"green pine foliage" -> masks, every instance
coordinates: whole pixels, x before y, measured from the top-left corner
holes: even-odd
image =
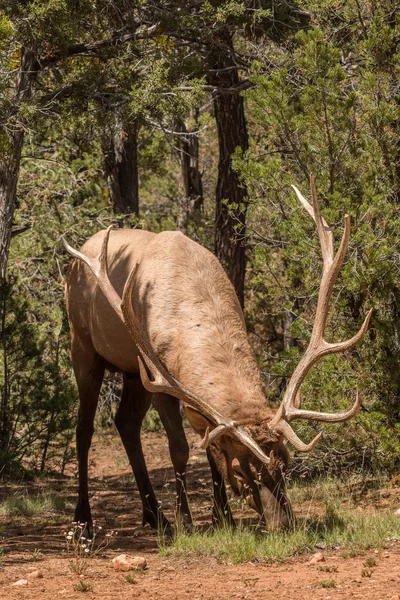
[[[14,475],[22,469],[41,472],[47,467],[56,468],[62,471],[71,454],[71,432],[74,422],[74,407],[76,403],[76,393],[68,366],[68,358],[64,342],[66,322],[58,332],[47,322],[32,313],[32,304],[27,297],[27,291],[24,285],[18,284],[15,279],[2,283],[0,312],[1,324],[0,334],[2,353],[2,359],[0,365],[0,472],[4,475]]]
[[[345,54],[340,42],[319,27],[297,33],[293,46],[271,74],[253,76],[255,87],[246,94],[251,117],[256,124],[252,147],[246,156],[236,155],[236,165],[249,189],[254,250],[249,275],[249,286],[255,296],[248,309],[254,332],[271,345],[261,359],[271,397],[277,399],[286,379],[290,375],[309,339],[315,309],[322,264],[314,223],[300,206],[290,185],[295,184],[309,197],[309,173],[315,173],[323,216],[333,229],[336,242],[341,239],[343,215],[350,214],[352,233],[347,257],[333,293],[326,337],[330,341],[349,338],[356,332],[369,308],[374,310],[369,332],[350,356],[327,358],[310,373],[303,387],[307,407],[328,410],[343,409],[353,399],[355,386],[358,381],[363,397],[363,409],[360,416],[341,426],[327,427],[323,451],[349,452],[352,461],[360,466],[393,467],[400,458],[399,392],[400,378],[398,367],[400,313],[398,232],[399,228],[398,128],[399,108],[394,86],[394,65],[398,65],[398,55],[392,55],[390,64],[382,59],[382,47],[378,47],[376,36],[381,15],[368,22],[368,30],[353,39]],[[394,30],[381,29],[385,49],[393,47]],[[300,425],[301,436],[311,435],[311,425]]]

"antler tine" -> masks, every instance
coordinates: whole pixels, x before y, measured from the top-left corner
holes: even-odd
[[[110,225],[106,230],[99,255],[95,258],[90,257],[82,253],[70,246],[63,236],[60,236],[66,249],[71,255],[85,263],[90,269],[96,278],[97,281],[100,288],[108,300],[122,322],[124,320],[120,306],[120,298],[110,281],[108,275],[107,256],[109,237],[114,225]]]
[[[107,260],[108,246],[111,229],[115,228],[111,224],[106,230],[103,241],[100,253],[98,257],[100,271],[101,275],[103,272],[108,280],[108,267]]]
[[[333,260],[334,256],[333,241],[333,236],[331,231],[325,220],[322,219],[315,183],[315,178],[312,173],[310,176],[310,185],[312,194],[312,198],[314,215],[314,220],[316,224],[324,263],[324,267],[327,268]]]
[[[81,260],[90,267],[93,272],[95,268],[94,262],[95,264],[95,260],[83,254],[69,245],[64,236],[61,236],[61,239],[65,248],[69,254],[70,254],[74,257]]]
[[[319,432],[315,437],[309,444],[305,444],[297,435],[287,421],[282,420],[276,430],[283,434],[292,445],[299,451],[304,452],[308,452],[312,450],[318,443],[322,436],[322,432]]]
[[[217,427],[207,436],[207,443],[211,443],[223,435],[228,435],[237,439],[250,449],[264,464],[268,464],[270,460],[244,428],[240,426],[234,421],[226,417],[184,388],[162,365],[141,327],[133,310],[132,303],[132,291],[138,267],[137,263],[129,274],[124,287],[122,300],[114,288],[108,276],[107,259],[108,241],[112,226],[107,229],[99,256],[94,259],[83,254],[70,246],[62,236],[62,240],[67,251],[76,258],[83,261],[91,270],[95,276],[100,288],[112,307],[126,327],[134,341],[141,355],[138,359],[139,367],[142,383],[147,390],[154,393],[161,392],[167,393],[181,400],[203,415]],[[150,381],[148,370],[154,379]]]
[[[319,236],[324,262],[326,258],[333,260],[333,237],[331,229],[321,214],[315,183],[314,175],[311,173],[310,180],[313,205],[311,205],[301,193],[295,185],[291,185],[303,207],[316,223]]]
[[[364,336],[368,328],[370,320],[372,315],[373,309],[370,309],[368,312],[362,325],[358,332],[351,338],[345,341],[336,343],[324,343],[327,349],[327,353],[333,353],[344,352],[349,350],[353,348]]]
[[[298,409],[299,408],[292,408],[286,412],[286,421],[290,422],[296,419],[312,420],[320,422],[333,423],[346,421],[353,417],[359,410],[361,406],[361,395],[357,385],[356,390],[356,398],[354,403],[349,410],[338,413],[327,413],[315,411]]]
[[[152,384],[168,388],[171,384],[168,380],[168,374],[161,364],[155,364],[154,359],[155,354],[147,337],[143,332],[132,308],[132,296],[133,288],[138,266],[137,262],[130,272],[124,287],[121,304],[121,308],[125,323],[133,338],[139,350],[142,360],[139,359],[139,367],[142,376],[146,371],[146,378],[148,373],[144,367],[143,362],[146,364],[147,369],[151,372],[153,379]],[[156,356],[157,363],[159,362]]]
[[[324,339],[324,331],[328,315],[329,303],[335,281],[342,265],[348,246],[350,234],[350,218],[346,214],[344,220],[344,230],[338,251],[334,254],[332,233],[321,214],[315,184],[314,176],[311,174],[310,181],[313,203],[313,208],[294,185],[293,187],[302,205],[314,220],[316,224],[320,242],[324,265],[318,298],[315,320],[310,340],[304,355],[297,366],[290,380],[280,407],[269,423],[271,428],[284,434],[294,445],[297,449],[302,450],[306,445],[302,443],[292,429],[289,423],[295,419],[305,419],[326,422],[338,422],[347,420],[356,414],[361,405],[360,393],[357,387],[355,402],[351,408],[341,413],[326,413],[315,411],[301,410],[300,387],[311,367],[323,356],[348,350],[355,346],[366,333],[372,313],[372,308],[367,314],[363,324],[357,333],[350,339],[340,343],[327,343]],[[318,437],[306,447],[314,447],[319,439]]]
[[[220,437],[226,433],[224,426],[220,425],[221,426],[218,426],[210,433],[209,427],[206,428],[205,434],[200,444],[201,449],[206,449],[210,444],[214,442]]]

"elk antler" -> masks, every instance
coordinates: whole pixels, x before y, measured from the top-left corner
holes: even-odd
[[[139,351],[140,355],[138,359],[142,383],[147,390],[154,393],[166,393],[179,399],[204,416],[216,426],[210,434],[208,427],[201,446],[206,447],[222,435],[228,435],[237,439],[251,450],[255,456],[265,464],[270,462],[269,458],[244,428],[234,421],[226,417],[182,386],[162,365],[137,319],[132,306],[132,292],[138,265],[136,264],[129,274],[123,290],[122,300],[114,288],[108,276],[107,255],[108,242],[112,225],[106,231],[99,256],[95,258],[89,257],[73,248],[62,238],[63,243],[66,249],[71,255],[85,263],[95,276],[99,286],[109,303],[126,327]]]
[[[315,221],[320,242],[323,260],[323,270],[319,293],[315,320],[309,344],[304,355],[297,366],[290,380],[281,404],[277,412],[268,424],[270,428],[283,434],[299,451],[309,451],[317,444],[322,434],[318,434],[310,444],[306,445],[298,437],[290,425],[291,420],[304,419],[327,422],[338,422],[350,419],[359,409],[361,405],[360,393],[357,387],[356,391],[356,399],[353,405],[349,410],[339,413],[326,413],[301,409],[300,387],[312,366],[322,357],[329,354],[347,351],[355,346],[362,339],[367,329],[373,309],[368,312],[363,324],[358,332],[351,339],[337,343],[327,343],[323,337],[328,315],[329,303],[335,281],[342,265],[348,246],[350,231],[350,216],[344,215],[344,231],[338,251],[334,252],[332,231],[322,217],[316,191],[314,176],[311,174],[310,181],[313,205],[311,206],[296,187],[292,186],[304,208]]]

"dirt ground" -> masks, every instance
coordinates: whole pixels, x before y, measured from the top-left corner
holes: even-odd
[[[324,552],[324,563],[309,564],[312,555],[307,554],[280,564],[244,563],[237,565],[227,564],[213,557],[164,557],[159,553],[156,534],[146,527],[141,526],[141,503],[123,449],[114,436],[99,435],[94,438],[90,462],[92,508],[94,517],[108,530],[115,529],[119,534],[103,554],[89,560],[88,570],[82,578],[92,589],[86,592],[75,590],[80,578],[70,570],[64,535],[72,520],[76,491],[76,474],[72,469],[64,477],[56,476],[28,484],[2,486],[1,497],[24,492],[55,495],[67,505],[63,512],[50,510],[29,517],[1,518],[0,523],[4,552],[0,574],[0,600],[54,600],[58,598],[120,600],[136,599],[159,600],[191,599],[196,600],[226,599],[273,600],[354,600],[373,600],[400,599],[400,542],[391,543],[383,550],[377,551],[372,548],[360,556],[344,557],[342,551]],[[174,481],[164,434],[144,434],[144,447],[150,473],[156,492],[168,517],[173,520]],[[194,520],[197,526],[210,525],[211,489],[210,478],[204,454],[192,449],[188,484]],[[114,571],[111,559],[122,552],[146,557],[148,566],[145,571],[133,572],[128,582],[125,575]],[[377,562],[369,576],[364,576],[368,558]],[[43,578],[30,578],[29,573],[41,570]],[[332,567],[332,572],[324,572],[318,567],[322,564]],[[29,582],[24,585],[14,585],[21,578]],[[326,587],[331,579],[335,581],[335,587]],[[191,433],[189,437],[192,443],[196,440]]]

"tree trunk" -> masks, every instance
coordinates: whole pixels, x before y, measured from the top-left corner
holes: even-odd
[[[2,351],[2,376],[3,380],[0,392],[0,474],[4,467],[9,446],[11,427],[9,416],[9,407],[10,393],[7,344],[6,323],[7,306],[9,295],[9,288],[4,278],[0,282],[0,316],[1,320],[0,327],[0,340]]]
[[[139,214],[139,195],[138,172],[137,142],[138,134],[138,127],[137,123],[123,123],[119,120],[117,120],[116,126],[110,140],[109,147],[105,155],[105,169],[110,198],[114,213],[118,215],[124,215]]]
[[[25,127],[18,117],[18,105],[20,101],[30,99],[32,92],[32,85],[37,74],[39,67],[34,51],[28,47],[22,50],[20,69],[12,111],[8,119],[8,146],[0,159],[0,279],[5,278],[6,274],[16,199],[17,184],[19,174],[21,154],[23,145]]]
[[[19,172],[21,152],[23,143],[23,130],[12,132],[12,141],[13,147],[9,155],[2,158],[0,165],[0,278],[4,279],[6,275],[14,212],[15,211],[16,191]]]
[[[199,141],[197,133],[199,128],[198,118],[199,114],[198,109],[194,109],[189,124],[181,123],[180,131],[186,135],[179,136],[178,142],[180,149],[181,183],[182,183],[179,195],[179,202],[177,218],[177,228],[185,233],[187,229],[187,225],[189,217],[202,209],[204,203],[202,181],[202,175],[199,168]]]
[[[242,308],[244,304],[245,252],[244,236],[246,229],[246,188],[239,180],[237,173],[233,170],[231,157],[238,146],[244,153],[248,148],[248,137],[244,109],[243,98],[237,93],[226,93],[216,90],[214,100],[214,111],[217,125],[219,144],[219,155],[218,178],[216,192],[216,217],[215,252],[225,269],[234,286]],[[233,60],[232,42],[230,36],[222,34],[218,39],[224,42],[213,51],[213,65],[209,75],[209,80],[211,84],[221,89],[226,88],[233,88],[240,83],[238,73]]]

